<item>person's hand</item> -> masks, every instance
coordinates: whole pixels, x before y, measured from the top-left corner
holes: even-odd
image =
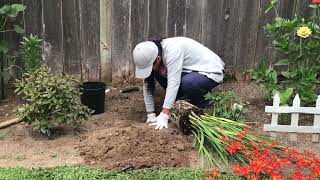
[[[160,129],[160,130],[164,128],[168,128],[168,125],[169,115],[166,114],[162,112],[156,117],[156,122],[155,122],[151,124],[148,125],[151,126],[155,126],[155,129]]]
[[[151,113],[147,115],[147,119],[146,123],[152,123],[156,122],[156,114],[155,113]]]

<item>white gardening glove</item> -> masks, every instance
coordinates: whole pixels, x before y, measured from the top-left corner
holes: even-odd
[[[156,114],[154,113],[149,114],[147,115],[147,119],[146,123],[152,123],[156,122]]]
[[[156,122],[155,122],[151,124],[148,125],[151,126],[155,126],[155,129],[160,129],[160,130],[164,128],[168,128],[168,124],[169,116],[166,114],[162,112],[156,117]]]

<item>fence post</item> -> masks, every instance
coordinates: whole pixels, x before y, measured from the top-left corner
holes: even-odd
[[[299,113],[292,113],[291,118],[291,126],[294,127],[298,127],[299,115]],[[292,107],[300,107],[300,99],[298,94],[296,94],[295,98],[294,98]],[[297,141],[297,133],[289,133],[289,140],[292,141]]]
[[[280,97],[278,93],[276,93],[273,100],[273,107],[279,107],[280,103]],[[271,125],[276,125],[274,126],[278,125],[278,114],[276,113],[272,113],[272,116]],[[274,132],[270,132],[270,136],[273,138],[276,138],[277,134]]]
[[[314,119],[314,123],[313,127],[316,128],[320,128],[320,115],[315,114]],[[312,137],[312,142],[319,142],[319,134],[313,134]],[[316,102],[316,108],[320,109],[320,95],[319,95]]]

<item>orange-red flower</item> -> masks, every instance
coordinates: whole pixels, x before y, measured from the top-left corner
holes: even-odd
[[[308,176],[304,179],[307,180],[314,180],[314,177],[312,176]]]
[[[233,172],[235,174],[241,174],[241,173],[243,169],[244,168],[240,165],[238,164],[234,167]]]
[[[320,0],[312,0],[312,3],[317,4],[319,4],[320,2]]]
[[[296,167],[299,168],[307,166],[311,164],[311,161],[304,157],[303,158],[299,158],[297,162]]]
[[[238,141],[238,142],[235,143],[235,144],[227,146],[226,150],[232,155],[233,154],[238,150],[242,148],[243,144],[242,146],[242,143]]]
[[[301,172],[297,171],[295,172],[294,173],[294,174],[291,178],[291,180],[302,180],[303,178],[303,176]]]
[[[284,176],[280,175],[279,173],[275,173],[271,172],[270,174],[271,178],[271,180],[284,180],[285,179]]]
[[[318,167],[313,169],[313,172],[316,177],[320,177],[320,166],[318,166]]]
[[[237,136],[240,140],[241,139],[245,137],[245,135],[249,133],[248,131],[244,131],[240,132]]]
[[[223,136],[221,139],[222,144],[226,144],[226,143],[228,139],[226,136]]]
[[[286,146],[284,150],[284,153],[288,155],[290,154],[289,148]]]
[[[248,179],[253,180],[259,180],[259,176],[252,176]]]
[[[213,170],[211,172],[211,177],[215,177],[219,175],[219,171]]]
[[[310,151],[305,151],[305,153],[309,156],[310,156],[314,157],[315,155],[315,153]]]

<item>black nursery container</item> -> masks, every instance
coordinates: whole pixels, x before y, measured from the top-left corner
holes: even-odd
[[[82,104],[88,107],[93,110],[94,110],[94,115],[104,113],[105,100],[105,96],[106,84],[102,82],[84,82],[80,87],[81,96],[81,100]]]

